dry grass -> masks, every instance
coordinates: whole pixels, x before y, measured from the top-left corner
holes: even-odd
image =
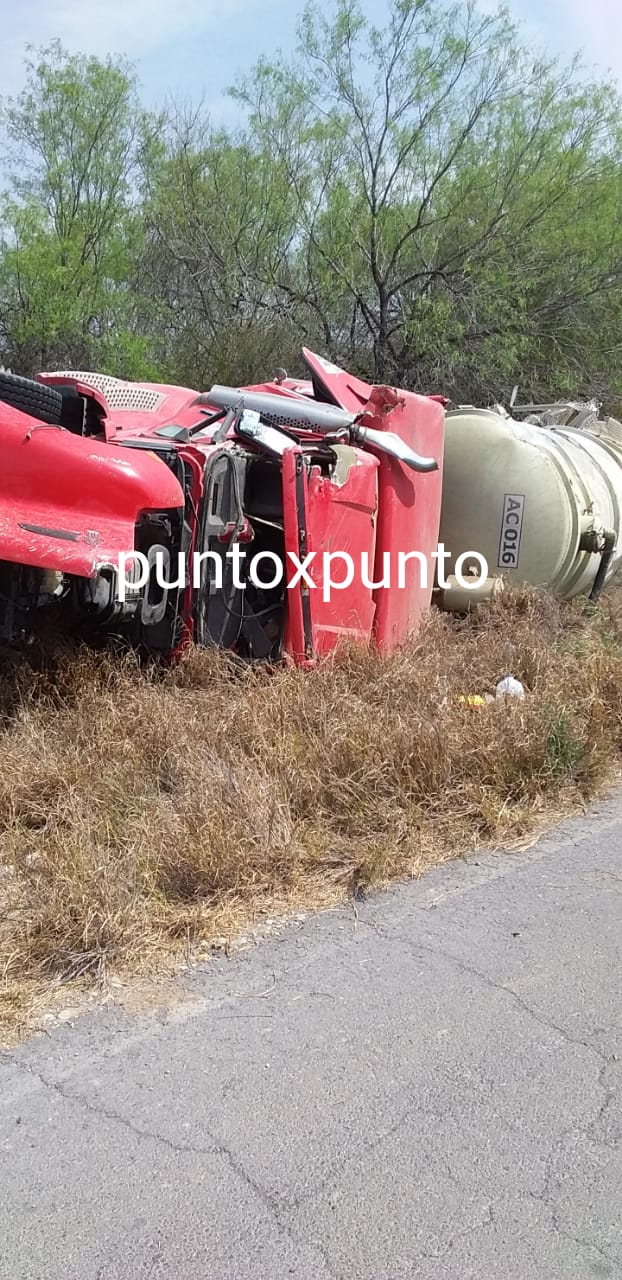
[[[488,845],[524,840],[545,821],[590,798],[615,770],[622,743],[622,596],[613,593],[596,609],[581,601],[567,606],[534,592],[516,591],[465,622],[435,613],[409,649],[381,660],[366,651],[342,651],[314,672],[238,670],[225,655],[195,652],[174,672],[139,671],[135,663],[85,654],[52,672],[34,674],[22,668],[4,676],[1,718],[0,831],[0,1020],[8,1028],[26,1025],[34,1004],[53,983],[90,980],[206,939],[230,937],[263,913],[330,903],[365,886],[418,874],[433,863]],[[458,695],[489,690],[509,670],[526,684],[529,697],[472,709],[459,704]]]

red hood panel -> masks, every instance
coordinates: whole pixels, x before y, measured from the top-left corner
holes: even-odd
[[[371,385],[347,372],[306,348],[303,348],[303,357],[305,364],[331,403],[351,413],[359,413],[368,402],[372,389]]]
[[[183,508],[184,500],[180,485],[164,463],[154,455],[75,436],[63,430],[42,424],[3,403],[0,407],[0,456],[2,460],[2,493],[0,499],[0,558],[14,562],[92,577],[99,563],[116,559],[121,552],[134,549],[134,526],[142,510]]]

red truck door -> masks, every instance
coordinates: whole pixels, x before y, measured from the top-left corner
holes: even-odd
[[[325,654],[342,641],[371,642],[375,613],[373,578],[375,557],[378,459],[360,450],[344,447],[335,449],[336,465],[331,476],[324,475],[301,449],[294,447],[284,453],[282,461],[284,529],[288,590],[285,652],[296,661],[303,662]],[[302,575],[297,567],[307,561],[307,574]]]
[[[378,506],[375,581],[387,581],[385,572],[388,555],[390,568],[389,585],[378,587],[373,595],[375,604],[374,635],[379,648],[389,650],[400,644],[418,628],[423,614],[430,606],[436,568],[433,553],[437,551],[440,525],[444,420],[444,399],[418,395],[405,391],[373,387],[306,349],[302,354],[312,376],[316,395],[353,413],[370,412],[374,429],[394,432],[419,453],[434,457],[438,463],[438,470],[424,474],[414,472],[395,458],[380,453],[378,476]],[[400,576],[400,556],[411,556],[403,564],[403,572]]]

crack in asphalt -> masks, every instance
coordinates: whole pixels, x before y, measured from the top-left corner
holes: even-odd
[[[470,1224],[462,1230],[452,1235],[444,1246],[440,1250],[431,1251],[424,1249],[420,1256],[422,1261],[439,1261],[448,1256],[458,1242],[469,1238],[475,1232],[489,1230],[496,1222],[494,1211],[494,1201],[484,1206],[482,1220]]]
[[[25,1063],[18,1063],[19,1069],[35,1079],[47,1090],[57,1094],[67,1103],[79,1106],[97,1117],[119,1125],[131,1132],[140,1139],[159,1143],[176,1154],[215,1155],[219,1153],[219,1147],[214,1139],[211,1148],[191,1143],[176,1142],[155,1131],[136,1125],[126,1117],[91,1100],[81,1094],[70,1092],[59,1082],[48,1079],[39,1071]],[[206,1135],[212,1139],[211,1134]]]
[[[604,1097],[595,1115],[587,1124],[574,1123],[563,1131],[553,1142],[546,1160],[543,1187],[539,1193],[529,1193],[533,1198],[546,1205],[551,1217],[551,1223],[556,1233],[573,1243],[591,1249],[611,1265],[620,1266],[620,1256],[614,1257],[602,1247],[563,1228],[559,1220],[559,1212],[555,1207],[552,1185],[554,1176],[554,1162],[571,1133],[583,1133],[592,1138],[591,1131],[596,1127],[608,1108],[617,1097],[618,1089],[606,1083],[605,1077],[611,1066],[617,1062],[616,1056],[605,1052],[587,1040],[574,1036],[563,1027],[524,1000],[513,988],[498,982],[444,949],[429,947],[418,942],[413,944],[414,948],[445,959],[462,972],[476,978],[486,986],[510,996],[518,1006],[539,1023],[560,1036],[564,1042],[585,1049],[601,1062],[596,1086],[604,1092]],[[617,1149],[620,1139],[608,1140],[604,1136],[598,1140],[591,1138],[607,1149]]]
[[[616,1258],[604,1248],[593,1241],[573,1234],[572,1232],[565,1229],[560,1225],[556,1211],[553,1209],[551,1212],[551,1221],[554,1232],[562,1238],[582,1248],[589,1249],[600,1256],[610,1265],[619,1268],[621,1264],[621,1259],[619,1253]]]
[[[174,1141],[155,1131],[136,1125],[126,1117],[87,1098],[83,1095],[67,1091],[59,1082],[52,1081],[26,1063],[16,1063],[20,1069],[35,1079],[47,1090],[55,1093],[70,1105],[81,1107],[96,1117],[121,1126],[141,1140],[154,1142],[179,1155],[187,1154],[219,1157],[225,1160],[233,1173],[260,1201],[271,1217],[280,1233],[289,1239],[298,1252],[303,1248],[315,1250],[325,1267],[328,1280],[338,1280],[330,1270],[328,1259],[324,1255],[324,1250],[318,1245],[310,1245],[299,1240],[291,1227],[281,1219],[279,1202],[258,1182],[252,1177],[236,1154],[209,1131],[204,1130],[213,1145],[209,1146]]]
[[[301,1245],[292,1225],[283,1220],[283,1215],[294,1213],[304,1204],[313,1201],[335,1177],[351,1164],[379,1149],[399,1131],[416,1109],[416,1102],[411,1101],[390,1125],[375,1135],[355,1153],[332,1162],[325,1176],[301,1195],[292,1199],[274,1197],[250,1175],[239,1157],[211,1132],[205,1131],[211,1145],[175,1141],[158,1132],[136,1124],[125,1116],[66,1088],[62,1083],[52,1080],[26,1063],[13,1059],[14,1065],[71,1105],[78,1105],[97,1117],[124,1127],[140,1140],[158,1143],[175,1154],[219,1157],[225,1160],[233,1172],[259,1199],[281,1232],[299,1249]],[[585,1039],[575,1036],[529,1003],[512,988],[498,981],[444,948],[436,947],[418,941],[409,943],[414,951],[442,959],[487,988],[504,994],[540,1025],[551,1031],[565,1042],[585,1050],[600,1062],[598,1085],[605,1095],[596,1113],[586,1125],[574,1123],[555,1138],[547,1156],[542,1190],[527,1193],[534,1199],[546,1205],[551,1215],[552,1224],[558,1234],[600,1252],[607,1262],[614,1261],[605,1251],[588,1241],[581,1241],[564,1230],[557,1221],[552,1188],[554,1162],[568,1136],[574,1132],[590,1133],[617,1096],[617,1089],[608,1085],[604,1078],[615,1059]],[[330,1262],[325,1249],[316,1241],[313,1246],[331,1278]],[[491,1215],[486,1223],[473,1224],[465,1234],[484,1226],[489,1227],[493,1220]],[[416,1084],[413,1076],[401,1089],[403,1095]],[[608,1148],[617,1145],[616,1139],[608,1143],[603,1137],[600,1144]],[[421,1254],[423,1258],[437,1259],[444,1255]],[[450,1170],[450,1180],[459,1184],[459,1178]]]
[[[593,1055],[600,1063],[597,1085],[605,1091],[605,1097],[598,1110],[587,1126],[571,1125],[559,1138],[554,1140],[554,1147],[572,1132],[588,1130],[596,1125],[606,1109],[617,1096],[617,1089],[608,1089],[602,1077],[616,1059],[585,1040],[573,1036],[564,1028],[527,1003],[514,989],[495,981],[481,971],[442,948],[432,947],[418,941],[410,943],[411,949],[444,959],[466,974],[476,978],[484,985],[508,996],[539,1024],[552,1031],[574,1047],[581,1047]],[[336,1173],[341,1173],[351,1164],[376,1151],[396,1133],[409,1119],[416,1108],[416,1102],[411,1102],[390,1125],[365,1143],[353,1154],[341,1157],[332,1162],[326,1174],[319,1182],[308,1188],[302,1196],[283,1201],[289,1211],[295,1210],[316,1197],[331,1181]],[[407,1094],[416,1081],[413,1076],[400,1090],[402,1095]],[[610,1145],[603,1140],[603,1145]],[[451,1180],[456,1181],[454,1174]]]
[[[497,981],[454,954],[442,948],[434,947],[414,940],[410,945],[414,951],[420,951],[444,959],[464,974],[476,978],[486,987],[509,996],[520,1008],[531,1016],[536,1022],[559,1035],[564,1041],[576,1047],[582,1047],[597,1057],[608,1067],[615,1058],[605,1053],[587,1040],[574,1036],[563,1027],[524,1000],[522,996],[512,988],[503,983]]]

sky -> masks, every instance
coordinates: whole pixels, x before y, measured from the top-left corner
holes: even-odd
[[[253,65],[259,55],[292,48],[295,40],[296,22],[303,0],[0,0],[0,95],[17,94],[24,83],[24,51],[27,43],[39,48],[57,36],[68,49],[97,54],[123,53],[136,64],[145,102],[156,107],[169,96],[206,102],[215,122],[229,123],[236,108],[224,94],[226,87]],[[602,74],[609,71],[622,86],[622,0],[505,0],[512,13],[525,25],[525,36],[534,43],[566,57],[580,50],[587,65]],[[387,10],[388,0],[362,0],[366,10],[380,24]],[[484,8],[496,7],[495,0],[482,0]]]

